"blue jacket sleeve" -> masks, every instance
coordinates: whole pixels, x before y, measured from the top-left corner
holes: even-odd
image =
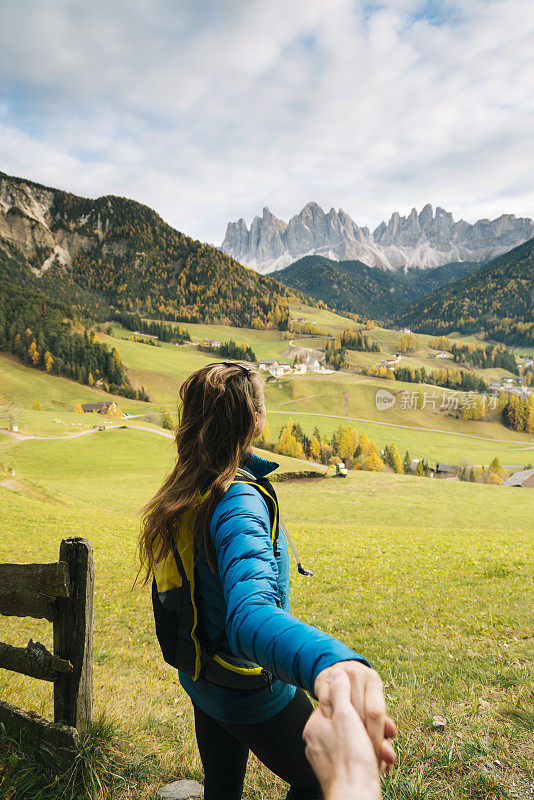
[[[313,694],[315,680],[320,671],[337,662],[347,660],[357,660],[369,666],[367,660],[336,639],[317,629],[302,622],[281,608],[277,582],[277,566],[268,528],[268,510],[264,501],[256,490],[242,484],[234,484],[217,505],[211,521],[210,531],[218,560],[219,572],[226,604],[226,633],[232,651],[259,664],[284,682],[299,686]]]

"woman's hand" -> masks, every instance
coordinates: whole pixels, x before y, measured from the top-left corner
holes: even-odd
[[[393,722],[385,713],[385,703],[382,682],[377,672],[355,660],[350,660],[337,663],[321,671],[315,680],[314,691],[319,701],[321,710],[326,718],[331,717],[333,707],[332,703],[331,682],[332,676],[341,670],[346,673],[350,684],[350,694],[352,705],[359,715],[366,729],[374,749],[377,761],[381,770],[387,770],[395,763],[395,755],[392,745],[388,740],[396,736],[396,728]]]
[[[355,797],[361,800],[380,800],[379,770],[373,747],[362,722],[351,701],[351,685],[347,672],[334,665],[329,676],[329,700],[331,715],[326,717],[320,707],[312,713],[303,731],[303,737],[306,743],[306,754],[320,782],[326,800],[348,800]]]

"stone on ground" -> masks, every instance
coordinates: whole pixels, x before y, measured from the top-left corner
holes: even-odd
[[[159,789],[158,794],[162,800],[188,800],[188,798],[199,798],[203,796],[203,785],[194,780],[178,780]]]

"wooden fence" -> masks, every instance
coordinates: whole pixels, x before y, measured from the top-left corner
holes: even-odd
[[[0,720],[9,735],[30,734],[42,755],[56,768],[66,767],[71,761],[80,735],[90,730],[92,719],[92,643],[94,576],[94,563],[91,543],[87,540],[77,537],[62,539],[58,562],[29,564],[9,563],[0,564],[0,614],[11,616],[27,616],[46,619],[53,623],[53,653],[49,652],[42,644],[31,639],[25,649],[0,642],[0,667],[54,683],[54,722],[46,720],[33,711],[26,712],[8,702],[0,700]]]

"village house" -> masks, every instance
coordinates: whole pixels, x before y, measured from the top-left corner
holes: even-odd
[[[458,465],[453,465],[441,463],[436,463],[436,468],[435,472],[437,476],[444,478],[454,478],[458,477],[459,473],[459,469]]]
[[[90,403],[86,403],[81,405],[82,409],[84,413],[100,413],[98,414],[116,413],[117,409],[117,404],[113,401],[102,401],[104,402]]]
[[[451,354],[444,351],[440,351],[431,355],[428,357],[436,359],[441,358],[450,358]]]
[[[503,482],[503,486],[507,487],[510,486],[519,486],[527,488],[534,488],[534,469],[527,469],[517,472],[508,478]]]
[[[307,370],[306,364],[302,363],[298,363],[300,364],[295,364],[293,368],[293,372],[296,374],[305,374]]]
[[[203,346],[208,347],[214,348],[218,348],[220,347],[220,343],[218,340],[204,339],[203,340]]]
[[[258,362],[258,366],[259,370],[264,371],[270,371],[279,365],[277,360],[262,359]]]

